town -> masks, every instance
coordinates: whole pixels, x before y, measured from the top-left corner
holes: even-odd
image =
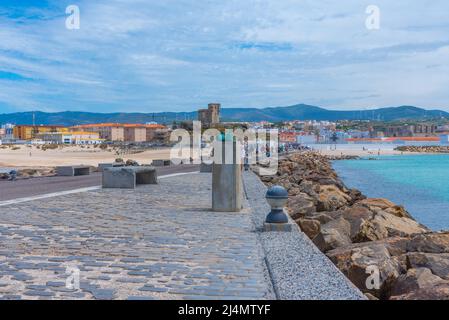
[[[279,133],[279,143],[283,145],[288,144],[304,146],[319,144],[359,144],[436,145],[449,143],[449,121],[442,119],[419,121],[405,121],[347,120],[336,121],[296,120],[280,122],[257,121],[253,122],[227,122],[221,119],[221,105],[217,103],[210,103],[207,109],[200,109],[197,113],[197,120],[200,121],[203,129],[214,128],[221,130],[238,127],[249,129],[277,129]],[[0,144],[7,145],[44,145],[48,144],[65,145],[77,145],[120,144],[138,144],[150,146],[170,146],[170,133],[175,129],[181,128],[189,130],[193,128],[193,120],[176,121],[161,123],[154,122],[142,123],[96,123],[67,126],[55,124],[39,124],[39,119],[35,119],[33,124],[21,124],[7,123],[1,124],[0,135]]]

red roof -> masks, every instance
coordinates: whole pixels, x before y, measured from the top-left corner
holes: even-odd
[[[161,129],[165,129],[166,127],[162,125],[156,124],[131,124],[111,123],[100,123],[96,124],[90,124],[74,126],[74,128],[86,128],[107,127],[116,127],[135,128],[146,128]]]
[[[439,142],[441,138],[437,137],[389,137],[385,138],[352,138],[346,139],[346,141],[351,142],[390,142],[400,140],[404,141],[429,142]]]

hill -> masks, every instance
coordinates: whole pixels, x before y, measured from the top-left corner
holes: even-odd
[[[439,110],[428,110],[421,108],[410,106],[393,107],[367,110],[341,111],[335,110],[331,110],[309,105],[299,104],[294,106],[282,107],[276,107],[260,109],[252,108],[222,108],[222,117],[223,121],[268,121],[275,122],[293,120],[326,120],[330,121],[345,120],[368,120],[387,121],[410,120],[425,120],[445,118],[449,120],[449,113]],[[197,119],[197,112],[143,113],[99,113],[66,111],[54,113],[34,112],[37,125],[56,124],[69,126],[81,124],[107,122],[122,123],[142,123],[154,121],[161,123],[170,123],[174,121],[192,120]],[[33,112],[23,112],[19,113],[0,114],[0,123],[29,124],[33,123]]]

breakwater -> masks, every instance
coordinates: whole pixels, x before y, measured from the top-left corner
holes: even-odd
[[[368,296],[374,299],[449,299],[449,232],[432,232],[413,218],[404,207],[395,204],[387,199],[370,199],[357,190],[347,188],[333,169],[329,159],[317,153],[309,152],[291,155],[280,161],[278,175],[260,178],[268,185],[280,184],[289,191],[288,212],[304,232],[358,288]],[[366,286],[369,270],[377,270],[378,286]]]

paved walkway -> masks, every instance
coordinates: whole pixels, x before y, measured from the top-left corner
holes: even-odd
[[[262,247],[254,227],[251,211],[247,208],[241,213],[215,213],[210,211],[211,201],[210,174],[193,174],[185,176],[172,177],[160,180],[160,185],[139,187],[134,191],[112,190],[98,190],[0,207],[0,298],[7,299],[270,299],[275,298],[265,265]],[[80,272],[80,290],[66,288],[67,268],[78,268]]]
[[[44,177],[37,177],[30,179],[19,179],[13,182],[4,180],[0,180],[0,205],[4,201],[20,198],[32,197],[44,194],[52,193],[96,186],[101,185],[101,173],[92,173],[91,175],[85,176],[66,177],[62,176]],[[177,165],[179,166],[157,167],[158,175],[165,175],[183,172],[190,172],[199,171],[199,165]]]

